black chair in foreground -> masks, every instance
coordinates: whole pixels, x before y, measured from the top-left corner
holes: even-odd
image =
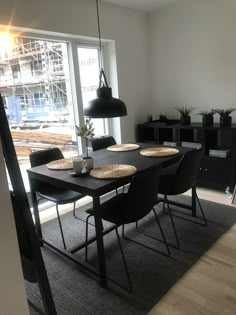
[[[164,195],[164,199],[159,198],[158,202],[163,202],[163,212],[165,212],[165,205],[167,205],[167,209],[170,216],[176,239],[178,248],[179,248],[179,241],[176,230],[171,209],[170,204],[187,209],[192,210],[192,216],[196,216],[196,204],[198,203],[202,217],[203,221],[200,222],[180,216],[174,215],[176,217],[182,218],[186,220],[206,226],[207,225],[207,221],[202,208],[200,201],[196,192],[196,186],[197,178],[200,167],[201,160],[203,155],[203,149],[188,151],[181,159],[178,163],[163,169],[161,173],[160,182],[159,193]],[[167,196],[179,195],[188,191],[190,189],[192,189],[192,205],[188,205],[168,200]]]
[[[115,145],[116,143],[115,139],[111,136],[104,136],[102,137],[98,137],[94,138],[91,142],[93,151],[95,151],[103,149],[108,147],[112,145]]]
[[[61,221],[59,212],[58,205],[64,205],[62,204],[72,203],[74,204],[73,209],[73,213],[75,218],[80,219],[76,215],[75,210],[76,212],[75,205],[76,201],[84,197],[84,195],[80,193],[69,190],[64,189],[48,184],[41,182],[37,182],[37,188],[38,202],[43,199],[50,201],[56,204],[56,208],[57,216],[63,244],[65,250],[66,248],[66,244],[64,235]],[[29,156],[31,165],[31,167],[40,166],[38,165],[46,164],[52,161],[57,160],[64,158],[63,154],[59,148],[51,148],[45,150],[32,152]]]
[[[25,189],[20,170],[14,146],[9,127],[2,99],[0,94],[0,134],[4,157],[11,182],[12,188],[11,197],[17,234],[20,253],[24,279],[32,283],[38,283],[45,311],[47,315],[56,315],[57,313],[54,302],[43,259],[40,247],[40,243],[37,237],[30,208]],[[28,304],[39,314],[44,314],[41,310],[28,300]]]
[[[152,210],[156,203],[156,197],[158,192],[160,171],[159,167],[154,167],[154,168],[139,172],[134,175],[132,179],[127,193],[120,193],[102,204],[101,204],[99,213],[100,213],[102,219],[111,223],[115,224],[115,229],[127,276],[129,285],[129,291],[132,291],[132,287],[127,265],[121,243],[117,227],[122,226],[122,233],[124,230],[124,225],[135,222],[145,217]],[[162,229],[157,215],[155,215],[157,223],[159,227],[169,256],[170,252]],[[93,215],[93,210],[91,209],[86,211],[91,215]],[[160,253],[159,251],[145,245],[145,247]],[[142,245],[142,244],[135,241],[135,243]],[[86,242],[88,237],[86,232]],[[86,248],[86,257],[87,255],[87,246]]]
[[[11,198],[16,228],[22,266],[24,279],[31,283],[38,283],[39,288],[41,295],[44,307],[47,315],[55,315],[57,314],[54,303],[43,259],[40,248],[40,243],[37,237],[34,225],[30,211],[30,208],[26,210],[22,211],[22,204],[20,200],[14,192],[11,192]],[[38,313],[44,315],[45,313],[34,304],[28,298],[28,305]]]

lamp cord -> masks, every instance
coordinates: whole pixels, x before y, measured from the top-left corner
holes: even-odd
[[[108,84],[103,67],[102,66],[102,50],[101,35],[100,24],[99,11],[98,0],[96,0],[97,16],[98,29],[99,41],[99,48],[100,54],[99,59],[100,67],[99,82],[99,88],[100,88],[105,85],[107,88],[108,86]]]
[[[101,37],[100,22],[99,13],[98,0],[96,0],[97,16],[98,29],[99,41],[100,58],[100,66],[102,69],[102,50]]]

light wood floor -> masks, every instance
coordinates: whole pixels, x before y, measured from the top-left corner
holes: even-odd
[[[230,230],[225,233],[203,257],[176,283],[154,308],[147,315],[236,315],[236,223]]]

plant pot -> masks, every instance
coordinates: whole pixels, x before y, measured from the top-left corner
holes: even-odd
[[[93,162],[94,158],[92,157],[83,157],[84,161],[85,159],[87,163],[86,169],[89,170],[93,169]]]
[[[202,118],[202,122],[203,126],[213,126],[214,121],[213,116],[203,116]]]
[[[231,126],[232,122],[232,117],[230,116],[221,116],[220,119],[220,126],[222,127],[226,127]]]
[[[180,121],[181,125],[190,125],[191,123],[191,117],[189,116],[181,116]]]

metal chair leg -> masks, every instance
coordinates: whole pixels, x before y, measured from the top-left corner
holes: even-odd
[[[177,244],[177,247],[179,250],[180,246],[179,240],[178,238],[177,233],[174,222],[172,214],[171,209],[168,202],[167,196],[165,194],[164,200],[165,200],[167,204],[167,208],[171,219],[171,221],[173,228]]]
[[[91,214],[87,216],[86,221],[86,229],[85,244],[85,261],[88,262],[88,244],[87,246],[88,238],[88,222],[89,218],[93,215]]]
[[[160,230],[165,246],[169,256],[171,255],[170,250],[168,244],[166,240],[166,238],[164,234],[164,232],[162,228],[158,217],[154,208],[153,209],[153,213],[154,211],[155,218]]]
[[[58,208],[58,204],[56,204],[56,210],[58,219],[59,225],[60,230],[63,244],[65,250],[66,248],[67,250],[66,245],[64,235],[61,222]]]
[[[196,192],[196,196],[195,194],[198,203],[199,205],[200,210],[205,224],[206,227],[207,225],[207,219],[206,218],[202,207],[198,196]]]
[[[76,209],[75,205],[76,207],[76,202],[74,202],[73,205],[74,205],[73,208],[73,214],[75,218],[77,218],[76,215]]]
[[[154,248],[137,241],[126,236],[125,237],[124,228],[124,224],[122,227],[122,236],[124,240],[130,241],[137,244],[142,246],[157,253],[162,255],[170,257],[168,256],[170,256],[170,252],[171,251],[167,250],[168,254],[167,254],[164,252],[158,250]],[[147,234],[142,231],[142,233],[140,230],[136,230],[140,233],[141,233],[146,236],[155,240],[159,241],[163,243],[164,242]]]
[[[127,240],[127,238],[124,233],[126,231],[124,230],[125,228],[123,223],[122,228],[122,238],[126,240]]]
[[[165,200],[166,194],[164,197],[162,210],[163,214],[166,214],[165,210],[166,198]]]
[[[202,218],[198,218],[201,220],[195,220],[188,218],[189,217],[179,215],[174,213],[172,216],[189,222],[203,226],[207,226],[207,220],[202,207],[198,196],[195,190],[194,195],[194,203],[192,201],[192,205],[191,206],[187,206],[183,204],[176,202],[172,201],[168,201],[168,205],[174,205],[174,206],[190,210],[192,210],[194,215],[191,216],[197,217],[196,216],[196,210],[195,212],[196,207],[196,203],[198,203],[200,210]],[[167,198],[167,196],[166,196],[160,201],[163,202],[163,213],[165,214],[169,214],[164,211],[164,203],[166,202]],[[193,204],[194,206],[194,208],[193,209]],[[193,198],[191,199],[193,200]],[[202,222],[203,220],[203,224]],[[195,206],[194,204],[195,203]]]
[[[123,262],[124,264],[125,270],[127,277],[129,286],[129,290],[127,291],[132,292],[132,284],[131,282],[129,273],[127,264],[125,258],[122,246],[119,235],[117,227],[115,228],[118,241],[122,257]]]

